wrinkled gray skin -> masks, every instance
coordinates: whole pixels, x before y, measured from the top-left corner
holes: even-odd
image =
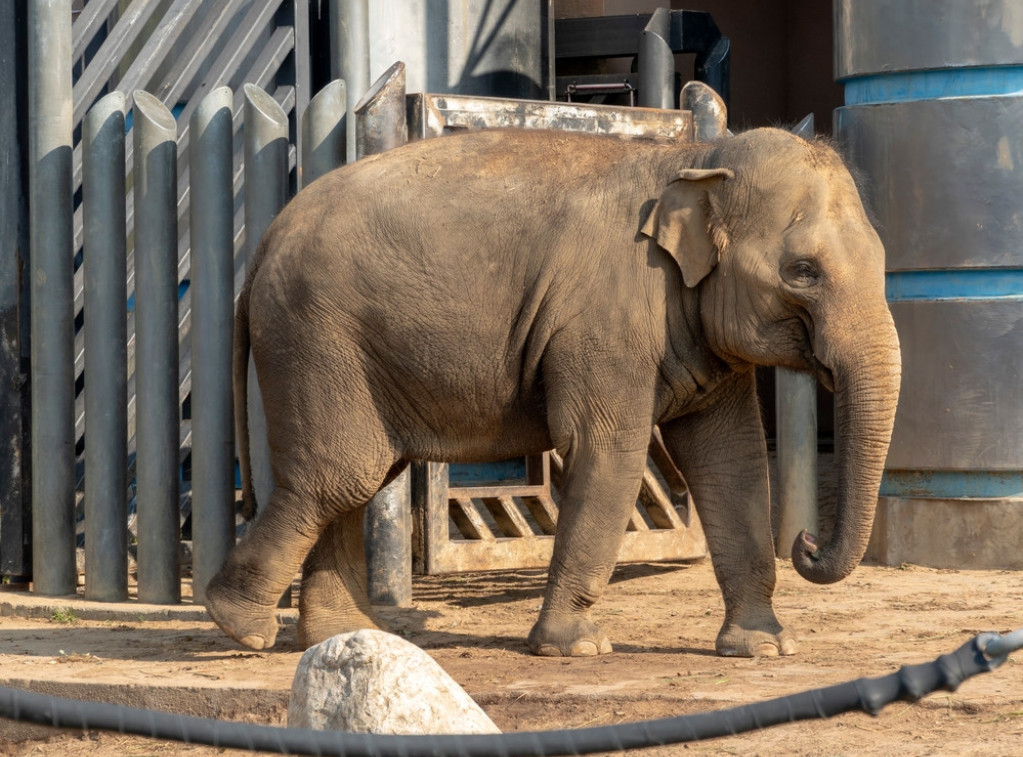
[[[754,383],[754,365],[778,365],[813,373],[835,392],[841,440],[838,510],[833,539],[826,547],[804,532],[793,546],[794,567],[811,582],[836,582],[850,573],[865,553],[901,381],[898,341],[883,293],[884,254],[847,170],[830,147],[764,128],[709,145],[622,141],[606,137],[525,131],[473,133],[417,142],[331,173],[300,193],[270,226],[240,296],[236,319],[235,384],[246,501],[251,502],[243,375],[250,346],[264,397],[276,491],[206,591],[208,612],[231,637],[257,650],[274,644],[274,605],[299,568],[303,568],[299,637],[306,646],[341,632],[376,626],[366,596],[361,522],[366,501],[411,460],[494,461],[556,448],[565,460],[563,499],[543,608],[528,641],[540,655],[593,655],[612,648],[589,614],[607,584],[639,488],[652,426],[659,423],[667,448],[690,485],[727,609],[715,646],[720,655],[791,655],[797,645],[771,607],[776,574],[770,527],[767,457]]]

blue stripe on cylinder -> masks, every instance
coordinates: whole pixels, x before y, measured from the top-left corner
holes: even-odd
[[[1013,65],[896,72],[852,77],[844,80],[846,105],[863,105],[902,102],[917,100],[956,97],[998,96],[1023,94],[1023,66]]]
[[[1023,471],[929,471],[887,470],[884,475],[880,490],[880,496],[946,499],[971,498],[998,498],[1023,497]]]
[[[920,300],[946,301],[951,300],[1023,300],[1023,269],[992,269],[956,269],[899,271],[886,273],[886,296],[889,302],[900,302]]]

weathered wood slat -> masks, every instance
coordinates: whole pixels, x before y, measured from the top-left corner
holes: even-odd
[[[649,527],[646,523],[638,506],[635,506],[626,528],[627,532],[640,532],[649,531]]]
[[[684,527],[669,496],[662,488],[660,482],[648,467],[644,472],[639,498],[641,503],[646,509],[648,516],[658,529],[671,529]]]
[[[493,517],[504,536],[525,538],[534,536],[533,531],[515,504],[513,497],[505,495],[498,497],[486,497],[481,500]]]
[[[480,515],[473,504],[472,500],[462,497],[449,499],[450,515],[461,533],[468,539],[486,541],[491,542],[495,540],[495,536]]]
[[[551,535],[555,534],[558,510],[548,491],[535,496],[529,495],[520,495],[524,504],[544,535]]]

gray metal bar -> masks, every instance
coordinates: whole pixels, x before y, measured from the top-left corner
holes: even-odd
[[[377,154],[402,145],[407,141],[405,75],[405,64],[399,61],[391,65],[374,83],[355,107],[357,134],[356,154],[359,159],[365,156]]]
[[[410,468],[406,468],[398,477],[374,496],[366,510],[364,533],[367,557],[367,592],[372,604],[390,606],[410,606],[412,602],[412,538],[411,475]]]
[[[178,387],[177,250],[176,175],[177,165],[176,124],[169,110],[156,97],[138,90],[134,94],[134,153],[135,259],[137,412],[138,600],[151,603],[176,603],[180,601],[179,409]]]
[[[127,569],[127,418],[126,357],[127,344],[126,313],[125,96],[118,91],[101,98],[86,116],[83,131],[83,170],[85,341],[85,413],[86,419],[85,482],[85,598],[98,601],[122,601],[128,598]]]
[[[331,76],[345,81],[348,91],[347,162],[356,159],[356,121],[353,104],[359,101],[369,88],[370,76],[369,15],[368,0],[338,0],[329,5],[332,53]]]
[[[288,159],[288,116],[273,98],[256,85],[244,84],[244,146],[246,255],[249,266],[264,232],[287,201]],[[275,487],[271,465],[265,414],[251,356],[248,374],[248,413],[251,472],[257,504],[261,508],[266,506]],[[290,589],[282,597],[281,606],[290,606]]]
[[[816,533],[818,516],[817,507],[817,383],[812,375],[796,372],[783,368],[776,368],[776,435],[777,443],[779,524],[776,545],[776,556],[787,558],[791,556],[792,544],[803,529]],[[802,138],[812,139],[814,134],[814,114],[809,114],[791,131]]]
[[[32,435],[32,528],[34,589],[37,593],[50,596],[74,593],[76,585],[74,509],[75,505],[74,371],[73,348],[74,341],[72,220],[71,25],[71,0],[38,0],[28,5],[28,63],[30,226]]]
[[[680,94],[680,108],[692,112],[693,137],[696,142],[711,142],[727,136],[727,108],[719,93],[707,84],[697,81],[690,81],[684,85]]]
[[[649,107],[671,109],[675,107],[674,88],[674,57],[668,41],[671,25],[671,14],[667,8],[656,8],[640,36],[638,52],[639,103],[640,107]]]
[[[306,186],[321,176],[344,163],[347,152],[347,105],[346,86],[344,81],[336,79],[325,86],[311,101],[302,118],[302,130],[303,138],[300,167],[301,186]]]
[[[151,79],[185,29],[188,22],[199,8],[204,0],[173,0],[163,11],[159,21],[146,37],[145,44],[132,61],[128,69],[120,78],[117,86],[126,91],[148,86]],[[108,61],[105,65],[95,65],[87,67],[85,76],[75,85],[75,98],[74,119],[77,124],[84,115],[84,110],[107,82],[112,72],[103,69],[111,65]],[[119,48],[109,59],[115,65],[120,62],[119,52],[124,48]],[[105,62],[109,60],[98,55],[97,60]],[[135,0],[129,8],[139,3]]]
[[[192,315],[190,332],[192,343],[192,477],[193,603],[204,603],[206,585],[218,571],[234,543],[234,459],[232,365],[234,283],[233,206],[233,147],[232,90],[222,86],[204,97],[190,120],[190,222]]]
[[[407,470],[373,497],[366,509],[364,538],[368,568],[368,593],[371,604],[409,607],[412,600],[412,558],[411,551],[412,535],[410,474]],[[355,108],[357,124],[357,154],[360,158],[400,146],[407,141],[405,75],[405,65],[400,61],[393,64],[373,85]]]

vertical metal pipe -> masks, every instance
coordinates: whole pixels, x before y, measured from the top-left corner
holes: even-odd
[[[707,84],[699,81],[689,81],[683,87],[680,94],[680,108],[691,112],[692,116],[695,142],[711,142],[727,136],[727,107],[720,94]]]
[[[390,66],[376,81],[355,107],[357,131],[357,158],[380,153],[402,145],[407,141],[405,75],[405,64],[399,61]]]
[[[777,500],[779,512],[776,554],[780,557],[791,557],[792,543],[804,528],[814,534],[817,529],[817,478],[817,386],[813,375],[795,372],[784,368],[776,368],[776,427],[778,478]],[[793,134],[812,140],[814,133],[814,118],[810,113],[793,130]]]
[[[31,300],[32,514],[33,578],[35,592],[51,596],[74,593],[76,585],[74,510],[75,506],[74,341],[73,285],[71,14],[71,0],[35,0],[28,5],[28,70]]]
[[[324,174],[336,168],[346,161],[347,141],[347,102],[345,81],[335,79],[321,89],[311,101],[302,118],[301,186],[306,186]]]
[[[411,573],[412,569],[412,555],[411,476],[408,469],[374,496],[367,507],[365,523],[365,540],[368,569],[368,594],[372,604],[408,607],[412,599]],[[400,146],[407,141],[405,93],[405,65],[396,61],[374,84],[355,108],[357,124],[357,154],[360,158]]]
[[[655,10],[640,36],[638,56],[639,98],[639,106],[644,107],[671,109],[675,107],[674,86],[674,55],[667,41],[670,35],[671,16],[669,9],[661,7]]]
[[[222,86],[204,97],[190,120],[190,228],[192,311],[191,330],[192,352],[192,472],[193,602],[200,604],[205,600],[205,586],[218,571],[234,543],[234,457],[232,363],[234,288],[233,243],[233,162],[232,90]]]
[[[353,104],[359,100],[369,87],[370,77],[369,17],[368,0],[337,0],[329,5],[332,55],[331,77],[344,80],[349,94],[347,112],[347,163],[355,159],[356,129]]]
[[[169,110],[155,97],[143,91],[134,92],[133,144],[134,152],[133,190],[135,211],[136,355],[138,550],[138,599],[143,602],[167,604],[180,602],[179,407],[178,311],[176,179],[177,165],[176,124]]]
[[[128,598],[127,571],[127,382],[125,146],[125,94],[113,91],[95,104],[85,117],[83,133],[84,307],[86,452],[85,457],[85,598],[96,601],[122,601]]]
[[[264,233],[287,200],[289,126],[287,116],[278,103],[258,86],[246,83],[243,88],[245,99],[244,111],[245,139],[244,143],[246,256],[249,265]],[[248,410],[251,474],[258,508],[266,507],[275,486],[271,465],[265,414],[253,362],[250,357],[248,376]],[[290,606],[290,589],[283,594],[281,606]]]
[[[410,606],[412,601],[412,544],[411,471],[407,467],[397,478],[377,493],[370,502],[366,510],[364,533],[367,561],[367,593],[372,604],[390,606]]]

